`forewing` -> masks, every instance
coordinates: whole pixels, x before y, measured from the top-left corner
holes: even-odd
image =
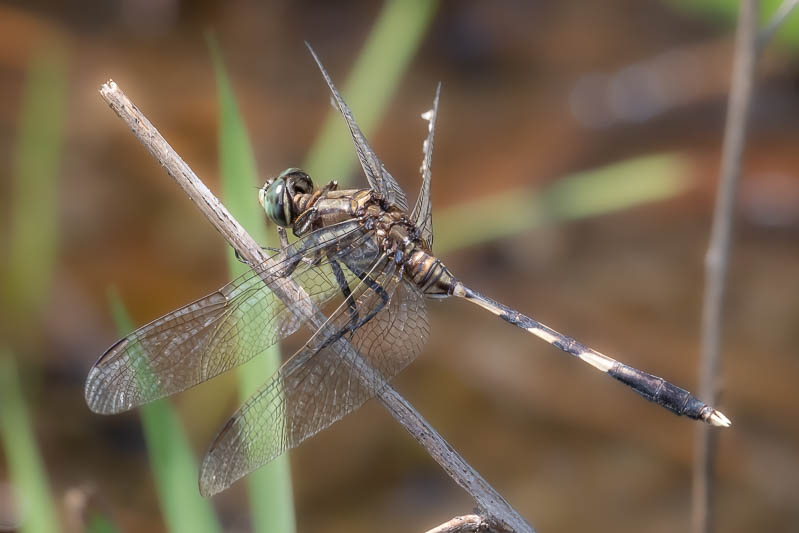
[[[351,111],[337,90],[331,78],[310,45],[305,43],[319,68],[331,92],[336,106],[347,122],[356,150],[357,155],[371,188],[381,194],[387,202],[398,207],[404,211],[408,210],[408,205],[406,195],[394,178],[387,170],[370,146],[357,124]]]
[[[375,280],[390,298],[390,302],[350,338],[349,332],[336,342],[330,333],[343,330],[352,318],[346,304],[342,304],[330,318],[324,334],[316,335],[277,371],[271,380],[251,397],[228,422],[214,441],[203,461],[200,480],[201,493],[208,496],[224,490],[234,482],[360,407],[366,400],[377,394],[386,383],[418,356],[429,334],[429,329],[422,295],[416,288],[399,279],[393,261],[388,260],[387,267]],[[362,317],[381,302],[381,295],[362,282],[353,292],[359,313]],[[360,354],[360,361],[353,360],[347,351],[346,340]]]
[[[418,198],[411,214],[411,220],[419,230],[422,238],[426,240],[429,245],[432,249],[433,239],[432,210],[432,206],[430,198],[431,176],[431,168],[434,139],[434,132],[438,106],[441,84],[439,83],[436,90],[433,108],[421,116],[428,121],[428,134],[426,139],[423,144],[423,161],[420,169],[422,176],[422,184]]]
[[[216,376],[247,361],[281,339],[296,331],[301,323],[292,305],[288,306],[273,294],[263,281],[291,274],[292,279],[305,289],[312,301],[318,304],[338,293],[339,287],[328,263],[330,257],[336,258],[350,247],[361,249],[370,236],[362,231],[358,223],[353,221],[315,231],[299,241],[287,253],[279,252],[273,267],[258,266],[211,294],[172,312],[140,328],[116,343],[101,356],[90,371],[85,388],[86,401],[92,411],[107,414],[121,412],[156,399],[179,392]]]

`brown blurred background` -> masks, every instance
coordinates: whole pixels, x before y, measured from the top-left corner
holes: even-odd
[[[429,108],[436,82],[442,81],[432,194],[435,212],[518,186],[546,187],[562,176],[649,154],[673,153],[686,163],[686,192],[663,201],[512,234],[442,256],[456,275],[477,289],[630,364],[696,391],[703,267],[716,185],[735,21],[683,9],[678,2],[614,0],[602,2],[552,1],[442,2],[371,141],[386,165],[415,199],[424,126],[418,114]],[[301,163],[329,109],[328,94],[302,41],[311,41],[335,79],[343,81],[382,7],[379,3],[129,0],[93,2],[5,2],[0,7],[0,207],[9,214],[19,113],[28,61],[43,45],[61,49],[68,71],[65,135],[57,186],[59,242],[54,283],[34,326],[20,326],[13,309],[3,305],[3,343],[14,347],[53,496],[61,504],[74,487],[90,487],[123,531],[164,531],[137,415],[102,417],[88,412],[81,391],[88,368],[116,336],[105,293],[114,284],[139,325],[219,287],[226,281],[225,244],[98,96],[97,88],[110,77],[117,81],[214,192],[218,190],[216,87],[203,32],[215,31],[264,177]],[[539,531],[677,532],[689,528],[693,422],[670,415],[546,345],[461,302],[429,302],[432,337],[423,356],[396,380],[396,387]],[[726,317],[721,408],[734,422],[720,437],[717,503],[719,531],[799,531],[799,417],[795,389],[799,366],[799,65],[790,43],[777,40],[762,57],[738,206]],[[421,531],[472,509],[472,502],[375,401],[290,453],[299,532]],[[200,454],[239,402],[226,377],[174,398],[195,450]],[[226,531],[248,531],[243,483],[213,500]],[[11,221],[0,217],[0,256],[8,244]],[[492,212],[475,212],[474,217],[492,225]],[[3,459],[0,480],[8,479]]]

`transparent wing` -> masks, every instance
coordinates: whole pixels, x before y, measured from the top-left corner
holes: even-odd
[[[200,491],[205,497],[222,491],[237,480],[340,419],[358,408],[418,356],[429,334],[429,329],[422,295],[417,288],[401,280],[392,260],[384,260],[383,270],[371,277],[374,283],[361,283],[352,291],[360,318],[379,308],[378,313],[351,336],[347,328],[353,321],[346,301],[329,318],[327,325],[277,371],[271,380],[252,396],[228,422],[212,444],[203,461],[200,477]],[[355,361],[348,352],[345,340],[360,354],[360,361]],[[380,309],[381,303],[387,295],[391,301]]]
[[[422,176],[422,184],[418,198],[410,217],[411,220],[419,230],[422,238],[426,240],[432,250],[433,240],[432,207],[430,197],[431,175],[431,168],[435,125],[437,114],[441,84],[439,82],[436,91],[433,108],[421,116],[428,121],[428,135],[423,144],[423,161],[420,169]]]
[[[338,109],[344,117],[351,133],[358,157],[371,188],[381,194],[384,200],[407,212],[408,206],[406,195],[393,177],[387,170],[370,146],[356,123],[351,111],[337,90],[326,70],[310,45],[306,44],[331,91],[333,98]]]
[[[119,412],[183,390],[205,381],[245,362],[298,329],[302,322],[291,305],[287,306],[269,290],[264,281],[290,275],[318,305],[341,291],[329,261],[356,254],[362,261],[374,262],[377,254],[369,233],[364,233],[356,220],[343,223],[321,229],[306,236],[286,251],[277,253],[273,266],[258,266],[211,294],[151,322],[117,342],[101,356],[90,371],[85,388],[86,402],[93,411],[106,414]],[[369,261],[370,249],[374,255]]]

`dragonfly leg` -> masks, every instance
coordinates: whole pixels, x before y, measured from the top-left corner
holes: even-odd
[[[236,259],[240,262],[249,265],[250,263],[239,254],[238,250],[234,250],[234,254]],[[280,252],[282,250],[275,249],[277,248],[265,247],[261,247],[261,249],[269,252],[276,253]]]
[[[243,258],[240,254],[238,250],[234,249],[234,253],[236,260],[237,260],[242,263],[249,265],[249,262]]]
[[[362,319],[354,325],[352,331],[356,330],[364,325],[383,309],[383,307],[389,302],[389,296],[381,285],[368,276],[369,275],[353,265],[347,265],[350,270],[372,290],[381,298],[381,302],[376,306]]]
[[[286,230],[283,226],[277,226],[277,231],[280,241],[281,250],[284,251],[289,248],[289,243]]]
[[[301,237],[312,230],[313,224],[317,217],[318,208],[315,206],[306,210],[297,217],[292,228],[294,233],[297,237]]]
[[[349,308],[351,317],[350,322],[347,328],[354,334],[355,326],[358,322],[359,317],[356,303],[351,293],[348,283],[339,263],[335,260],[331,260],[330,265],[340,289],[345,298]]]
[[[389,301],[389,297],[385,290],[373,280],[364,274],[362,280],[380,296],[381,300],[368,314],[353,325],[351,324],[342,328],[336,333],[328,337],[319,348],[319,351],[335,343],[349,332],[353,335],[356,330],[365,325],[385,307]]]
[[[331,181],[320,189],[320,196],[324,196],[328,192],[337,190],[338,186],[338,184],[336,180],[331,180]]]
[[[367,315],[362,318],[358,319],[357,314],[357,308],[354,314],[351,307],[350,312],[352,317],[348,325],[342,328],[337,332],[326,339],[319,348],[319,350],[326,348],[336,342],[349,332],[353,336],[356,330],[368,323],[375,316],[388,304],[390,298],[388,294],[382,286],[371,278],[362,270],[352,265],[345,263],[350,271],[351,271],[364,283],[380,297],[380,301]],[[345,281],[342,287],[342,293],[346,285],[346,292],[351,294],[347,297],[351,300],[353,299],[348,286]],[[331,265],[334,265],[335,261],[331,261]],[[335,272],[336,266],[332,266]],[[342,271],[342,281],[344,278]]]

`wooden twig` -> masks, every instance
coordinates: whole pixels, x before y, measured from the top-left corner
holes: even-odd
[[[113,81],[109,81],[100,88],[101,96],[168,173],[180,186],[231,246],[250,264],[268,264],[271,260],[159,133]],[[426,450],[429,455],[440,464],[455,482],[470,494],[487,523],[498,530],[533,533],[534,529],[453,449],[393,387],[387,384],[377,394],[378,399],[394,417]],[[274,294],[315,328],[324,327],[326,317],[315,307],[303,289],[290,278],[264,279]],[[348,363],[357,367],[357,374],[370,383],[379,382],[375,373],[346,340],[342,339],[331,347]]]
[[[492,533],[494,532],[481,516],[473,514],[470,515],[459,516],[452,519],[447,522],[427,531],[426,533]]]
[[[713,406],[717,403],[719,392],[719,378],[724,300],[732,234],[734,209],[741,169],[741,164],[753,87],[757,54],[759,0],[742,0],[739,13],[732,78],[722,150],[720,176],[710,240],[705,259],[705,286],[702,319],[702,343],[700,365],[700,396]],[[696,432],[693,484],[693,533],[707,533],[712,530],[713,481],[717,433],[707,426],[697,425]]]

